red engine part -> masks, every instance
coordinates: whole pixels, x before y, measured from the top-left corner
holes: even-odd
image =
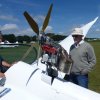
[[[42,50],[47,52],[50,53],[54,54],[57,53],[57,49],[51,45],[45,44],[46,45],[42,45]]]

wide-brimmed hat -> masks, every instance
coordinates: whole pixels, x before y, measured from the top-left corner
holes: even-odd
[[[77,35],[79,35],[83,36],[83,30],[80,28],[75,28],[72,33],[72,36]]]

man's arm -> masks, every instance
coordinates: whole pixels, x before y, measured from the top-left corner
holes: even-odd
[[[12,64],[10,64],[7,62],[6,61],[2,61],[2,65],[6,67],[11,67]]]
[[[95,66],[96,62],[96,58],[94,50],[92,46],[90,45],[88,48],[88,60],[89,66],[91,69]]]

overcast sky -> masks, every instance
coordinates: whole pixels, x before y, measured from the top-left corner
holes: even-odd
[[[27,11],[34,19],[38,24],[39,27],[41,27],[43,23],[43,21],[47,13],[51,3],[53,3],[53,7],[51,15],[50,21],[46,30],[44,31],[49,32],[50,32],[62,34],[66,35],[70,34],[73,28],[82,26],[93,20],[95,17],[100,16],[100,0],[0,0],[0,29],[4,35],[5,34],[13,33],[16,35],[27,35],[32,36],[36,34],[31,30],[31,29],[24,16],[23,15],[24,11]],[[97,21],[89,31],[87,37],[99,37],[100,39],[100,17]]]

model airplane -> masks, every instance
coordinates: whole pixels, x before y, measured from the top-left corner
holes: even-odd
[[[81,87],[70,82],[68,82],[63,79],[65,74],[65,73],[62,72],[54,69],[51,69],[58,74],[54,75],[56,73],[52,73],[52,75],[49,75],[48,69],[47,71],[48,66],[56,66],[54,63],[54,62],[48,64],[47,60],[48,58],[46,54],[45,59],[42,58],[44,57],[40,57],[38,60],[38,64],[37,65],[37,61],[34,62],[30,65],[24,62],[20,61],[12,66],[5,74],[6,76],[6,81],[4,86],[2,87],[0,87],[0,99],[3,100],[41,100],[100,100],[100,94],[85,88]],[[69,52],[69,48],[72,43],[73,45],[73,41],[71,35],[69,36],[59,43],[67,52]],[[24,14],[29,23],[34,31],[39,34],[40,34],[38,30],[37,23],[30,17],[28,13],[25,12]],[[98,17],[94,19],[94,20],[82,27],[84,35],[86,35],[88,31],[98,18]],[[52,6],[51,5],[48,13],[46,17],[48,20],[48,21],[46,20],[43,30],[48,24],[48,23],[51,11]],[[66,44],[67,42],[67,46],[65,46]],[[31,25],[30,23],[31,20]],[[52,53],[54,53],[53,51]],[[41,61],[42,59],[42,63]],[[44,30],[43,31],[44,33]],[[45,54],[43,55],[44,56]]]

